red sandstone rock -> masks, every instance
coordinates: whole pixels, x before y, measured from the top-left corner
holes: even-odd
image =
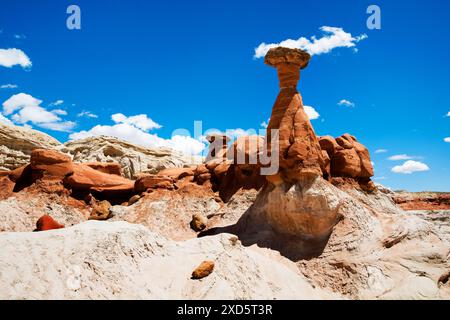
[[[122,169],[119,163],[109,163],[95,162],[91,162],[89,163],[83,163],[83,164],[96,170],[104,173],[117,175],[121,176],[122,174]]]
[[[214,268],[215,265],[213,261],[203,261],[192,273],[192,279],[201,279],[208,276],[213,272]]]
[[[371,161],[369,152],[367,148],[357,141],[355,137],[349,134],[345,134],[340,137],[336,138],[336,142],[340,145],[341,149],[334,152],[331,157],[331,175],[335,177],[348,177],[360,179],[368,179],[374,175],[373,167]],[[328,138],[324,140],[321,139],[323,148],[327,148],[327,152],[331,149],[329,140],[332,140]]]
[[[174,181],[173,179],[167,176],[155,175],[144,175],[139,178],[135,181],[134,188],[135,192],[140,193],[146,191],[147,189],[160,187],[163,185],[160,183],[165,183],[166,187],[168,184],[173,185]]]
[[[360,175],[361,171],[360,159],[355,149],[353,148],[351,149],[345,149],[337,151],[333,156],[331,163],[331,176],[340,176],[356,178]]]
[[[321,149],[326,151],[328,154],[329,158],[331,158],[337,150],[341,150],[342,149],[333,137],[329,136],[323,136],[319,138],[319,142]]]
[[[342,147],[345,149],[352,149],[353,147],[353,141],[344,136],[342,136],[337,138],[336,137],[336,142]]]
[[[35,231],[46,231],[55,229],[59,229],[64,228],[64,225],[60,224],[56,221],[50,216],[48,215],[43,215],[37,222]]]
[[[208,172],[209,173],[204,173],[199,175],[196,177],[196,181],[197,183],[202,185],[203,184],[207,181],[209,181],[211,179],[212,175]]]
[[[0,200],[3,200],[8,198],[13,195],[14,187],[15,187],[15,183],[13,181],[12,182],[8,176],[4,176],[0,177]]]
[[[134,188],[134,182],[123,177],[112,174],[103,173],[83,164],[73,164],[73,174],[64,179],[64,183],[73,189],[87,191],[92,190],[100,192],[107,191],[112,193],[114,192],[123,193],[132,192]]]
[[[70,157],[66,155],[53,150],[39,149],[34,149],[31,154],[30,165],[32,170],[33,180],[41,178],[48,179],[62,179],[67,176],[73,173],[73,165],[72,161]]]
[[[273,108],[269,124],[267,128],[267,142],[268,149],[272,152],[270,144],[272,134],[271,130],[275,129],[279,129],[279,147],[280,171],[284,179],[291,182],[298,180],[302,174],[313,175],[318,176],[322,174],[324,163],[320,146],[317,138],[308,117],[303,108],[302,99],[296,88],[297,83],[299,79],[300,69],[306,67],[310,58],[309,54],[301,50],[278,47],[269,50],[265,58],[265,63],[269,65],[277,68],[281,91],[278,96]]]
[[[194,175],[197,176],[202,174],[209,173],[209,169],[207,168],[205,164],[202,164],[198,165],[194,171]]]
[[[161,176],[166,176],[171,178],[175,180],[178,180],[186,177],[193,176],[194,176],[194,171],[197,167],[192,167],[188,168],[171,168],[165,169],[157,173]]]
[[[322,157],[324,161],[324,176],[325,178],[329,178],[331,175],[331,163],[330,158],[327,152],[328,151],[322,150]]]

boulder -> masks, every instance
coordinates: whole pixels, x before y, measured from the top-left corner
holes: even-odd
[[[357,179],[370,179],[374,174],[373,167],[368,149],[362,144],[357,141],[355,137],[349,134],[345,134],[340,137],[336,138],[336,142],[340,145],[340,149],[335,149],[331,157],[331,175],[335,177],[349,177]],[[329,150],[329,143],[324,141],[321,145],[322,145]]]
[[[345,149],[337,151],[333,156],[331,162],[331,172],[332,176],[344,176],[353,178],[357,178],[361,173],[361,162],[358,154],[354,148],[350,149]]]
[[[322,150],[326,151],[330,159],[333,156],[336,151],[342,149],[340,146],[333,137],[329,136],[323,136],[319,138],[319,143]]]
[[[111,217],[111,215],[110,211],[111,205],[108,201],[104,200],[97,203],[94,203],[89,219],[90,220],[106,220]]]
[[[46,231],[55,229],[59,229],[64,228],[64,225],[61,224],[54,220],[51,216],[47,215],[43,215],[36,223],[36,227],[35,231],[39,232],[42,231]]]
[[[30,165],[32,172],[33,180],[40,178],[59,180],[63,179],[67,176],[73,174],[74,170],[73,164],[71,158],[66,155],[54,150],[42,149],[36,149],[32,151],[30,159]]]
[[[194,231],[199,232],[205,229],[208,221],[207,218],[197,213],[193,215],[190,224],[191,227]]]
[[[73,174],[64,179],[64,183],[71,188],[77,190],[89,191],[91,190],[99,192],[105,191],[121,193],[131,193],[134,189],[134,181],[122,177],[117,175],[104,173],[82,164],[73,164]]]
[[[156,188],[164,183],[166,185],[168,184],[173,185],[174,181],[173,179],[167,176],[156,175],[152,175],[148,174],[150,175],[144,175],[140,177],[135,181],[134,186],[134,191],[138,193],[141,193],[151,188]]]
[[[171,168],[162,170],[158,172],[158,175],[162,176],[166,176],[171,178],[175,180],[176,181],[183,178],[193,176],[196,169],[196,167],[191,167],[187,168]]]
[[[192,273],[192,279],[200,279],[204,278],[208,276],[213,272],[215,264],[213,261],[203,261]]]

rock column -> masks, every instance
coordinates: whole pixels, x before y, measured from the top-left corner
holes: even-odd
[[[298,49],[292,49],[281,47],[270,49],[265,58],[265,63],[276,68],[278,73],[280,92],[273,107],[269,124],[267,128],[267,146],[270,153],[278,152],[280,168],[278,174],[266,177],[268,181],[274,183],[286,182],[293,183],[297,182],[306,177],[314,177],[321,176],[325,169],[325,165],[320,146],[315,133],[307,115],[304,110],[302,99],[296,87],[300,77],[300,70],[306,67],[310,59],[310,55],[306,52]],[[272,130],[278,130],[279,136],[279,145],[276,151],[271,143]]]

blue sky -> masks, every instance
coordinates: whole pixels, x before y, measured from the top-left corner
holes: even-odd
[[[366,34],[368,38],[357,42],[351,48],[337,47],[329,52],[314,56],[307,69],[302,72],[299,88],[305,104],[314,108],[321,116],[311,121],[317,134],[337,136],[349,131],[368,147],[375,165],[376,181],[395,189],[450,191],[450,144],[444,141],[450,132],[450,61],[449,23],[450,5],[447,1],[317,1],[168,1],[164,3],[153,1],[41,1],[4,0],[0,6],[0,49],[19,49],[33,64],[26,67],[27,61],[9,67],[0,65],[0,104],[21,93],[36,99],[32,102],[46,112],[61,109],[53,113],[59,119],[43,126],[29,120],[25,124],[46,132],[63,142],[73,135],[101,125],[96,132],[122,133],[130,125],[135,129],[126,136],[137,141],[152,135],[154,143],[188,147],[193,139],[171,139],[172,132],[179,127],[193,131],[193,121],[202,120],[204,129],[259,129],[269,116],[278,91],[276,72],[254,56],[256,47],[263,43],[278,43],[284,40],[327,36],[319,29],[324,26],[339,28],[354,38]],[[69,30],[66,26],[67,8],[71,3],[81,7],[81,30]],[[371,3],[381,7],[381,30],[368,30],[366,9]],[[3,104],[3,116],[16,122],[34,119],[31,115],[13,118],[15,111],[7,115]],[[429,170],[405,174],[409,166],[417,169],[417,162],[425,164]],[[416,161],[393,171],[394,166],[401,166],[407,161]],[[337,104],[343,100],[351,102],[353,106]],[[394,155],[401,155],[399,160],[387,160]],[[53,106],[59,100],[64,102]]]

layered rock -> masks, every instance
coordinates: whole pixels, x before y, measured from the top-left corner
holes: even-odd
[[[51,149],[59,147],[62,144],[47,134],[38,131],[23,127],[11,125],[8,125],[0,123],[0,170],[13,170],[29,163],[31,152],[35,149],[43,148],[46,149]]]
[[[69,228],[33,234],[29,233],[0,233],[0,299],[217,299],[326,299],[334,296],[330,292],[312,287],[304,277],[296,272],[294,264],[278,255],[264,253],[269,250],[245,248],[231,234],[190,240],[182,243],[177,243],[149,231],[145,227],[124,222],[101,222],[91,221]],[[206,265],[197,275],[207,277],[200,281],[191,279],[192,271],[204,260],[216,262],[213,273],[211,264]]]
[[[294,182],[303,175],[320,176],[325,169],[325,166],[320,146],[317,138],[307,115],[304,110],[302,99],[296,88],[300,75],[300,70],[307,66],[310,58],[310,54],[298,49],[291,49],[280,47],[269,49],[269,51],[265,57],[265,63],[270,66],[277,68],[280,88],[280,92],[273,107],[271,117],[267,129],[267,149],[271,154],[275,152],[278,154],[280,168],[278,173],[284,182]],[[273,130],[278,131],[278,148],[271,145]]]
[[[356,179],[369,179],[374,175],[373,166],[370,159],[370,155],[368,150],[365,146],[358,142],[356,138],[349,134],[345,134],[335,139],[329,136],[320,137],[319,142],[321,147],[327,154],[330,160],[330,176],[335,177],[348,177]]]
[[[127,178],[132,179],[136,179],[141,173],[156,173],[161,170],[166,168],[190,166],[202,162],[201,158],[197,156],[189,156],[168,148],[147,148],[130,143],[116,138],[103,136],[93,137],[80,140],[67,142],[60,149],[62,152],[70,154],[73,158],[73,162],[87,163],[92,162],[115,163],[120,164],[123,175]]]

